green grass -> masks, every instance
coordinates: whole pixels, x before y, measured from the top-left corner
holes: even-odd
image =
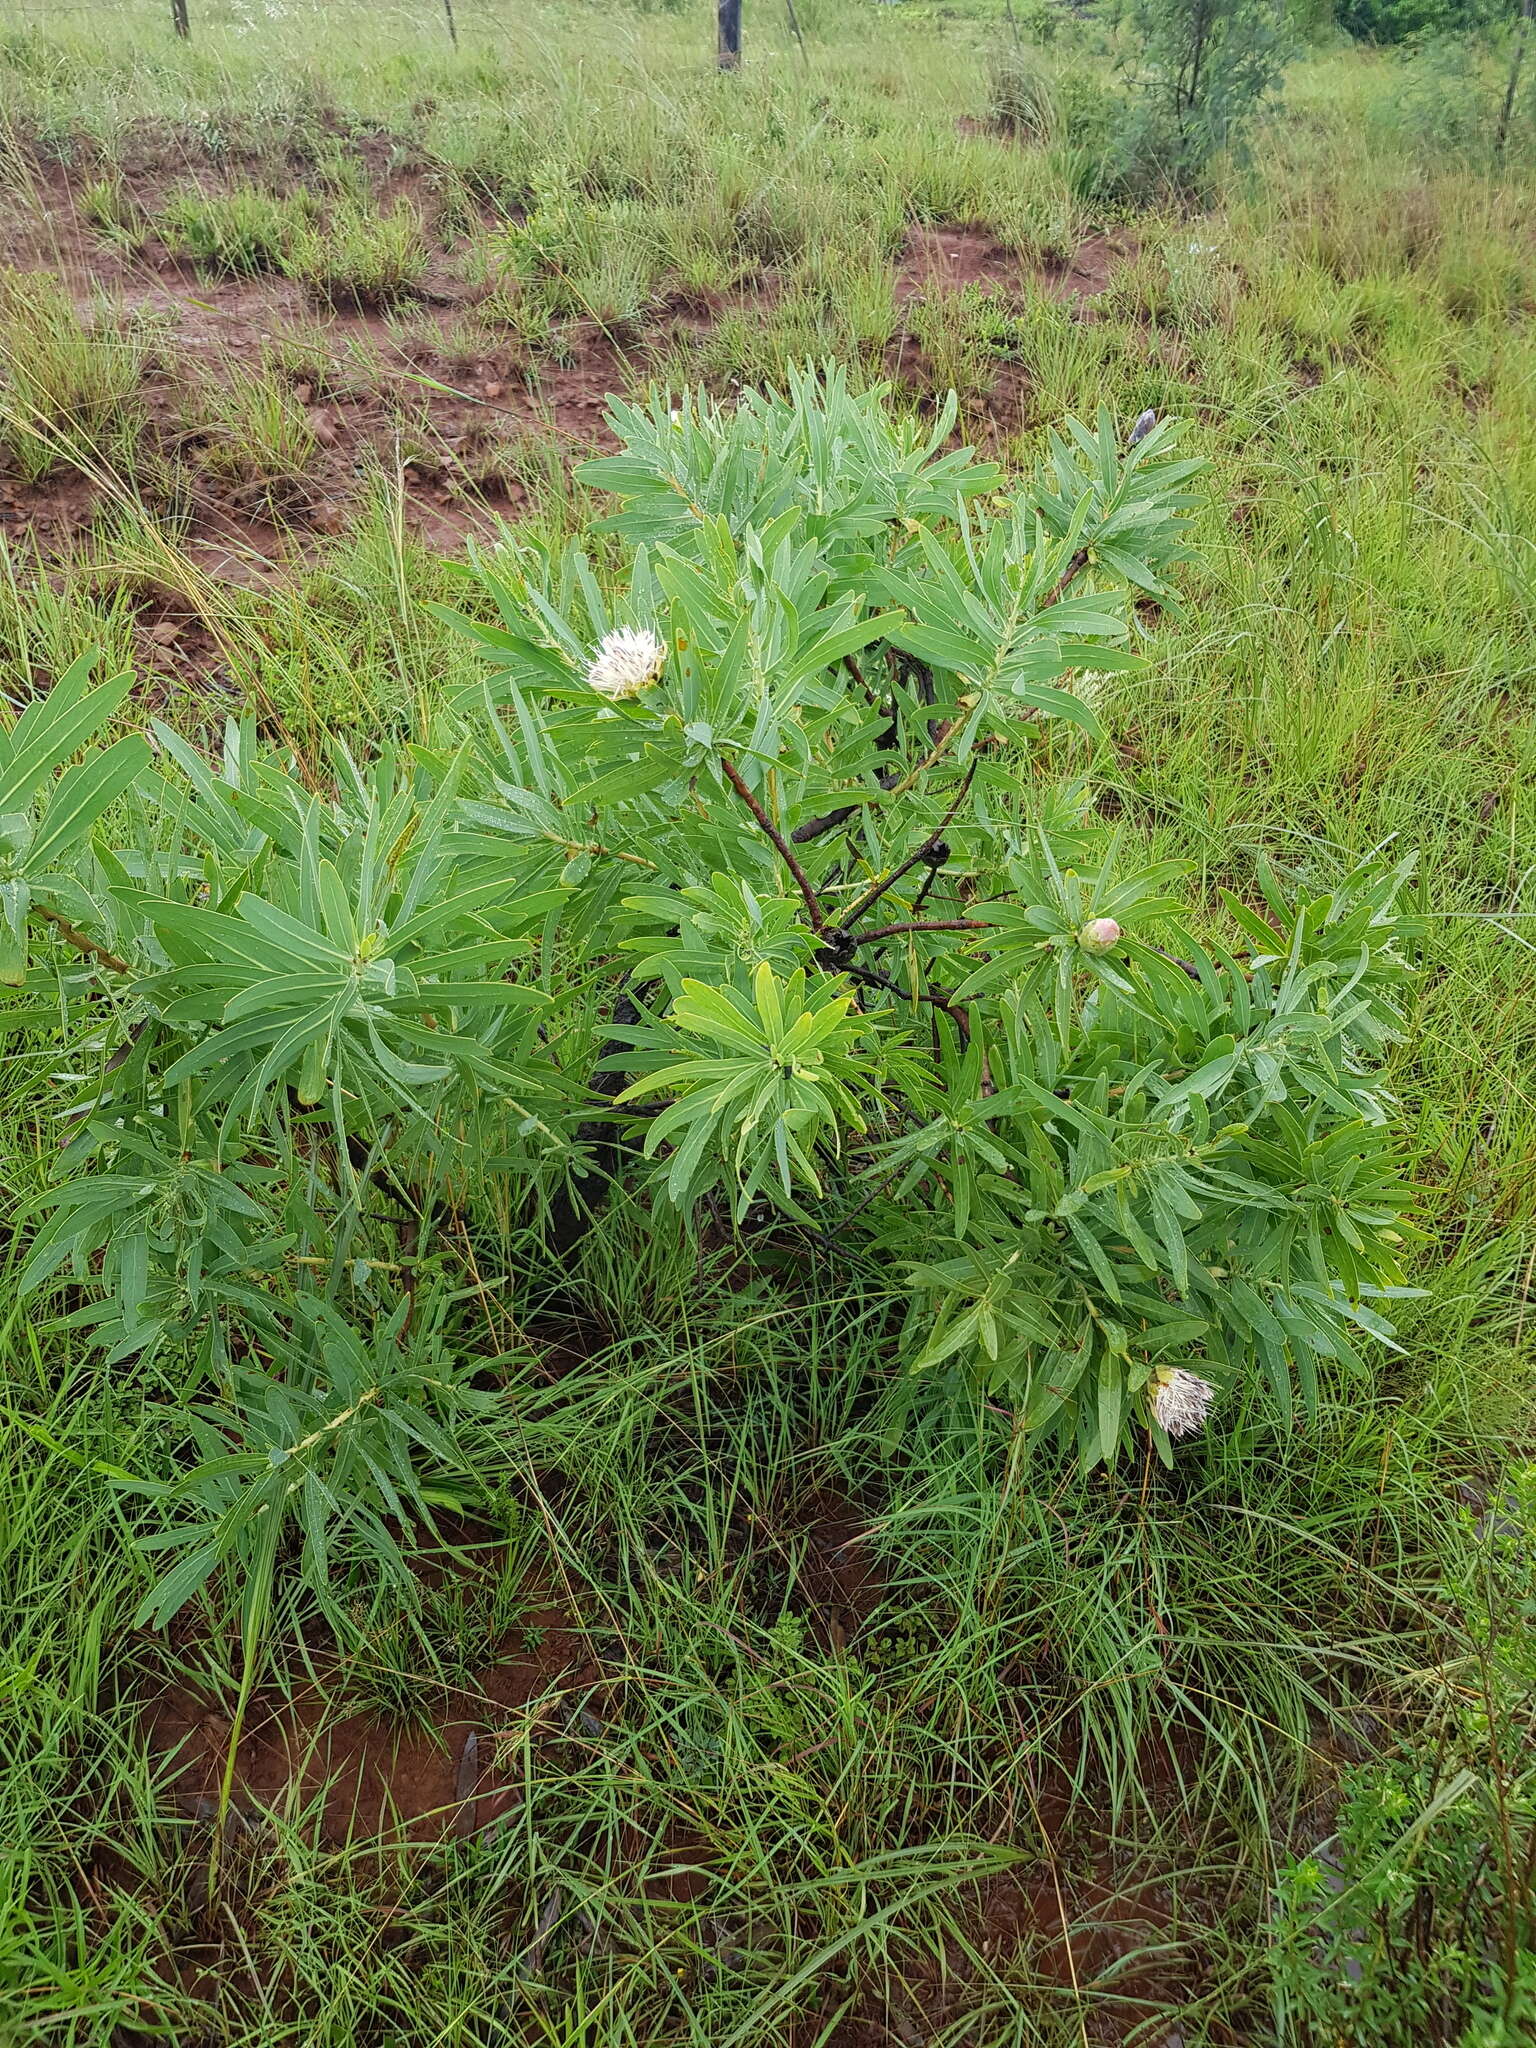
[[[334,209],[325,225],[308,224],[295,235],[288,268],[317,299],[363,307],[386,306],[416,293],[429,262],[418,215],[408,202],[398,202],[386,213],[355,203]]]
[[[0,1873],[0,2039],[74,2044],[726,2044],[1184,2042],[1394,2040],[1391,2011],[1277,2005],[1269,1928],[1280,1873],[1334,1833],[1344,1765],[1409,1785],[1418,1803],[1374,1849],[1412,1891],[1435,1770],[1469,1769],[1514,1830],[1477,1822],[1458,1883],[1489,1869],[1487,2010],[1501,2004],[1506,1934],[1530,1948],[1517,1873],[1530,1833],[1528,1624],[1465,1514],[1530,1453],[1536,1018],[1536,262],[1525,178],[1493,179],[1403,121],[1405,73],[1363,51],[1306,58],[1249,171],[1228,170],[1209,209],[1106,216],[1070,143],[1043,117],[1039,145],[961,130],[993,109],[985,35],[968,17],[804,4],[805,65],[776,17],[750,17],[747,71],[715,78],[705,9],[461,14],[457,53],[436,19],[293,8],[279,19],[195,0],[193,42],[176,48],[159,16],[8,31],[0,115],[33,189],[65,163],[105,255],[156,230],[207,274],[300,279],[318,321],[256,360],[198,362],[27,274],[0,293],[0,437],[8,481],[100,483],[96,529],[62,545],[5,544],[0,649],[17,702],[93,642],[128,663],[150,598],[201,620],[234,690],[171,706],[210,746],[241,701],[316,767],[328,735],[449,745],[476,669],[425,606],[461,600],[451,567],[415,537],[387,439],[364,465],[343,531],[302,528],[310,430],[293,385],[334,376],[431,425],[434,394],[346,353],[326,310],[406,301],[441,267],[470,303],[410,311],[511,355],[535,398],[514,443],[533,528],[558,538],[595,512],[538,414],[594,321],[620,346],[618,376],[752,380],[829,351],[872,380],[904,322],[921,363],[908,403],[951,383],[1010,457],[1066,412],[1182,412],[1213,472],[1184,612],[1145,620],[1143,673],[1106,684],[1102,754],[1056,743],[1138,845],[1248,897],[1261,859],[1320,878],[1386,841],[1420,850],[1424,974],[1393,1080],[1412,1130],[1426,1241],[1397,1356],[1327,1385],[1315,1420],[1283,1425],[1257,1388],[1161,1472],[1084,1476],[1020,1454],[1006,1414],[899,1379],[868,1275],[752,1276],[623,1207],[560,1258],[494,1211],[432,1249],[466,1294],[466,1339],[506,1374],[500,1422],[465,1454],[503,1512],[465,1566],[430,1557],[419,1606],[390,1601],[347,1555],[320,1606],[284,1578],[257,1721],[318,1684],[320,1732],[366,1717],[384,1746],[472,1725],[512,1794],[505,1823],[425,1849],[335,1826],[318,1770],[229,1835],[208,1904],[209,1828],[147,1736],[146,1714],[169,1694],[227,1718],[241,1684],[234,1587],[163,1636],[128,1626],[149,1579],[144,1508],[109,1473],[157,1468],[184,1384],[97,1362],[57,1310],[0,1318]],[[1092,304],[930,295],[896,311],[893,267],[912,224],[979,223],[1035,267],[1109,228],[1132,254]],[[0,1084],[0,1180],[16,1218],[48,1179],[73,1075],[105,1053],[34,1022],[7,1034]],[[277,574],[236,581],[204,566],[187,494],[210,459],[301,542]],[[1063,33],[1037,60],[1052,80],[1105,62],[1094,28]],[[184,408],[146,433],[152,363],[164,356]],[[500,1661],[527,1673],[514,1704],[486,1683]],[[693,326],[658,312],[677,297],[713,309]],[[337,163],[369,139],[371,187]]]
[[[158,212],[155,224],[172,253],[186,258],[208,274],[248,275],[283,268],[307,210],[303,197],[278,197],[257,187],[236,185],[231,191],[206,194],[193,190],[173,194]],[[115,225],[114,217],[108,216],[108,229]]]
[[[312,466],[319,446],[304,406],[294,397],[292,387],[268,370],[237,369],[229,373],[193,410],[188,429],[206,438],[200,465],[205,472],[253,487],[267,506],[280,508],[286,498],[301,490],[306,473]]]
[[[5,283],[0,303],[0,441],[10,465],[25,483],[39,482],[62,468],[77,467],[101,450],[130,449],[144,424],[137,397],[145,365],[145,349],[132,330],[122,331],[105,303],[83,317],[51,278],[26,279],[18,276]]]

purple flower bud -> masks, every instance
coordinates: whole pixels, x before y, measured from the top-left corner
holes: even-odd
[[[1088,920],[1078,933],[1078,942],[1083,951],[1092,955],[1104,955],[1111,951],[1121,940],[1121,929],[1115,919],[1104,917]]]

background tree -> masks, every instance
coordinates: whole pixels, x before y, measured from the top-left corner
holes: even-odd
[[[1241,148],[1256,118],[1274,95],[1297,39],[1284,0],[1138,0],[1131,20],[1142,42],[1136,98],[1118,140],[1124,182],[1141,191],[1163,184],[1180,188],[1198,183],[1209,161],[1223,149]]]

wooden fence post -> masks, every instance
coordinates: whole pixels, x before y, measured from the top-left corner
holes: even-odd
[[[720,69],[737,68],[740,56],[740,26],[741,0],[718,0],[718,65]]]

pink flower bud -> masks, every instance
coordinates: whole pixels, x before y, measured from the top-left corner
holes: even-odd
[[[1104,955],[1113,949],[1121,940],[1121,928],[1115,920],[1105,917],[1088,920],[1078,933],[1078,942],[1083,951],[1092,955]]]

